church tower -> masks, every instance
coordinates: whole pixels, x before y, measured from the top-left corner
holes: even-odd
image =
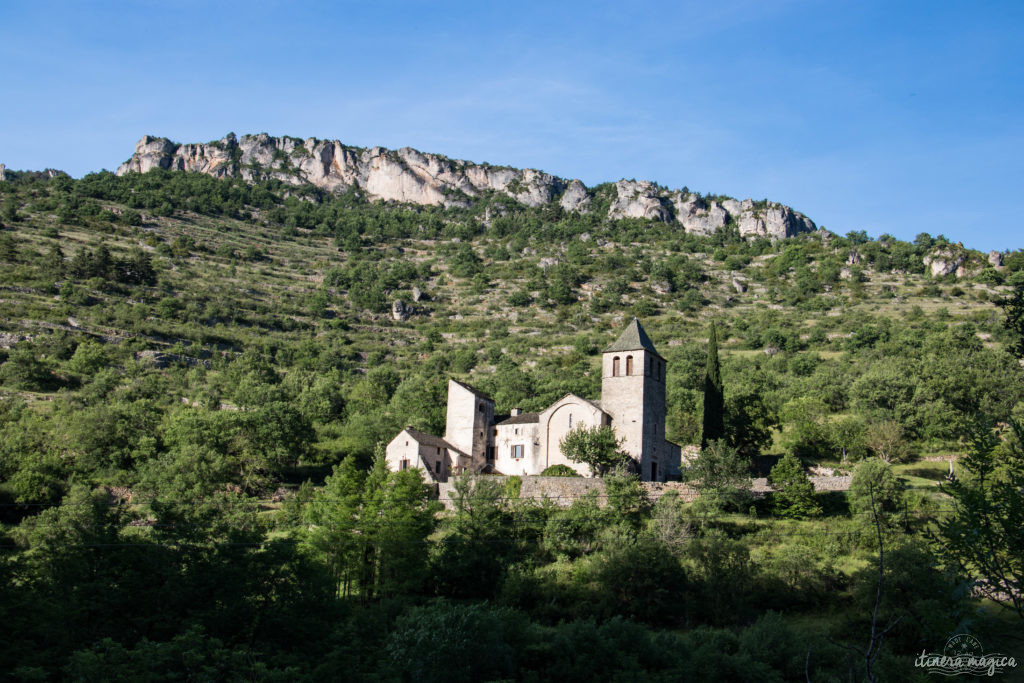
[[[645,481],[664,481],[669,467],[665,436],[666,400],[666,362],[657,351],[637,319],[633,318],[618,339],[604,351],[602,361],[602,385],[601,408],[612,417],[612,427],[617,437],[623,440],[622,448],[636,460],[640,468],[641,479]]]

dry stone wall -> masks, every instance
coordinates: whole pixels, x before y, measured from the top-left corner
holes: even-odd
[[[579,498],[593,491],[597,492],[599,502],[603,505],[605,501],[605,488],[603,480],[596,478],[572,477],[556,477],[533,475],[520,477],[522,483],[518,498],[540,500],[545,498],[562,507],[566,507]],[[683,501],[690,502],[698,497],[698,491],[691,485],[680,482],[642,482],[651,500],[655,501],[666,493],[675,492]],[[852,476],[811,476],[810,480],[814,486],[816,492],[849,490]],[[438,484],[439,501],[448,509],[454,509],[455,488],[456,476]],[[765,478],[751,479],[751,489],[754,494],[762,496],[772,490]],[[505,482],[509,476],[486,475],[480,479]]]

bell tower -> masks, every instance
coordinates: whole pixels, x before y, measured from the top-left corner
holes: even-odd
[[[664,429],[666,414],[666,362],[657,351],[637,319],[633,318],[617,340],[604,351],[602,361],[602,385],[601,408],[612,417],[612,427],[617,437],[622,440],[622,447],[638,464],[642,481],[664,481],[669,466]]]

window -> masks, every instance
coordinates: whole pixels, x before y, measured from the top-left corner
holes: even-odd
[[[651,475],[650,479],[653,481],[657,481],[657,462],[651,461]]]
[[[435,473],[440,474],[441,470],[441,461],[439,460],[435,462]]]
[[[625,375],[633,375],[633,356],[627,356],[626,361],[626,368]]]
[[[571,413],[570,413],[568,417],[568,423],[569,429],[572,429],[573,425],[573,417]]]
[[[481,402],[478,406],[479,413],[480,412],[484,412],[485,410],[483,402],[482,404]]]
[[[620,358],[614,356],[612,366],[612,376],[618,376],[620,371],[619,366]]]
[[[409,467],[410,462],[408,459],[404,459],[400,461],[400,469],[403,470],[407,470]]]
[[[519,429],[515,427],[514,432],[515,435],[519,435]]]
[[[495,446],[487,446],[486,451],[486,458],[489,462],[494,460],[494,456]]]
[[[511,448],[511,455],[513,459],[522,459],[524,456],[524,449],[523,445],[513,445]]]
[[[441,453],[441,448],[439,447],[437,447],[437,454],[440,455]]]
[[[405,443],[406,448],[407,447],[409,446],[409,442],[407,440]]]

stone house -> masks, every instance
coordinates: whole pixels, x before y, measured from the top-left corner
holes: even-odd
[[[635,317],[613,344],[603,351],[601,401],[594,401],[569,393],[540,413],[523,413],[514,408],[509,416],[496,417],[493,399],[468,385],[454,380],[449,380],[446,425],[444,438],[405,428],[389,443],[386,450],[387,464],[393,471],[418,466],[429,481],[444,482],[451,474],[472,473],[497,473],[509,475],[535,475],[554,465],[567,465],[584,476],[591,476],[587,465],[569,461],[561,452],[559,444],[568,432],[576,428],[609,425],[622,442],[622,449],[632,457],[634,467],[644,481],[663,481],[679,473],[681,448],[665,439],[666,395],[666,361],[658,352]]]

